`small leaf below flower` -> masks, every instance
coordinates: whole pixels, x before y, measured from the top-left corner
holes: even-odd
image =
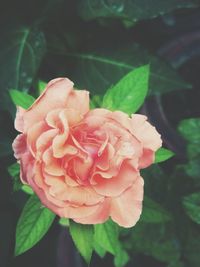
[[[75,245],[80,253],[87,263],[88,265],[90,262],[93,250],[93,242],[94,230],[93,225],[86,225],[75,223],[74,221],[70,220],[70,233],[74,242]]]

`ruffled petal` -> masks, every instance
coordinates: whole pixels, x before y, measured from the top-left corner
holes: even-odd
[[[138,177],[138,178],[133,184],[133,185],[124,192],[118,197],[114,198],[111,199],[111,202],[110,215],[113,221],[114,221],[118,224],[123,227],[131,227],[135,225],[139,219],[142,211],[143,189],[144,182],[143,181],[142,177]]]
[[[109,218],[110,210],[110,200],[109,198],[105,198],[105,200],[101,203],[99,203],[99,207],[98,208],[94,213],[89,216],[84,217],[82,218],[78,218],[74,219],[75,222],[83,224],[98,224],[103,223]]]
[[[160,135],[152,125],[148,122],[147,121],[147,117],[142,115],[137,114],[133,114],[131,118],[131,127],[130,129],[132,133],[142,144],[145,149],[150,149],[154,151],[161,147],[162,143],[162,141]]]
[[[96,175],[95,179],[93,176],[93,180],[97,183],[93,185],[93,187],[97,193],[102,195],[105,196],[115,197],[120,195],[121,194],[136,180],[138,176],[138,172],[127,162],[129,161],[124,161],[122,164],[118,174],[116,176],[109,179],[103,178],[102,176],[98,175]]]
[[[21,107],[17,106],[16,118],[15,119],[14,125],[16,130],[20,132],[23,132],[24,130],[24,120],[23,118],[25,111],[26,110]]]
[[[142,156],[139,160],[139,167],[140,169],[145,168],[149,166],[154,162],[155,156],[155,152],[149,149],[144,149],[143,152]]]

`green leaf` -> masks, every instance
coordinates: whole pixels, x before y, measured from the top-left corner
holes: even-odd
[[[120,244],[118,239],[118,235],[119,235],[117,226],[113,221],[109,220],[108,221],[102,224],[97,224],[93,227],[95,227],[95,233],[94,238],[95,242],[96,242],[107,251],[114,255],[115,255],[118,250],[117,247],[120,247]]]
[[[197,157],[200,153],[200,144],[198,144],[195,142],[193,143],[188,143],[187,148],[187,153],[189,158],[193,158]]]
[[[128,255],[123,249],[119,240],[119,229],[116,223],[115,224],[112,220],[108,220],[108,221],[102,224],[98,224],[94,226],[95,228],[94,243],[94,247],[99,246],[104,249],[104,250],[109,252],[114,255],[114,263],[116,267],[122,267],[127,263],[129,259]],[[99,252],[98,249],[97,252]]]
[[[38,89],[39,95],[43,92],[47,85],[47,83],[41,80],[39,80],[38,83]]]
[[[160,148],[156,153],[155,155],[155,159],[154,163],[159,163],[165,161],[169,159],[175,155],[174,152],[173,152],[169,150],[164,148]]]
[[[102,258],[106,255],[106,251],[103,247],[98,244],[100,243],[94,242],[94,249],[97,254]]]
[[[198,193],[194,193],[185,197],[184,197],[183,201],[183,205],[185,210],[187,214],[192,220],[198,224],[200,224],[200,192],[196,192]]]
[[[69,219],[67,218],[60,218],[59,220],[59,224],[66,227],[66,226],[69,227]]]
[[[20,28],[12,32],[8,32],[6,36],[2,38],[3,42],[1,42],[0,53],[0,66],[1,78],[0,83],[1,95],[4,95],[0,99],[0,107],[10,110],[9,105],[10,101],[7,92],[10,88],[14,88],[18,90],[25,91],[29,90],[35,76],[40,66],[41,61],[46,51],[46,43],[45,38],[43,33],[39,31],[35,28],[30,28]]]
[[[200,118],[189,118],[191,119],[187,119],[183,120],[179,123],[178,130],[184,138],[190,142],[190,143],[194,143],[198,145],[200,145]]]
[[[19,163],[15,163],[11,165],[8,167],[8,170],[9,174],[13,177],[19,175],[20,171],[20,164]]]
[[[21,92],[17,90],[11,89],[10,91],[9,89],[10,96],[13,102],[16,106],[19,106],[25,109],[27,109],[32,105],[35,100],[36,99],[32,96],[24,92]]]
[[[114,263],[115,267],[121,267],[125,266],[128,262],[129,261],[129,257],[128,253],[124,250],[120,249],[122,250],[119,250],[114,259]]]
[[[44,207],[42,205],[40,201],[37,197],[36,195],[32,195],[27,202],[17,223],[16,235],[15,256],[19,255],[23,253],[32,247],[41,240],[41,239],[46,233],[49,229],[52,224],[55,217],[55,214],[51,212],[51,211]]]
[[[199,180],[200,172],[200,159],[198,158],[197,158],[190,160],[184,167],[185,171],[187,174],[189,176],[193,178],[197,178],[195,179]]]
[[[102,107],[112,110],[120,110],[129,114],[129,115],[135,112],[140,108],[144,101],[147,94],[148,88],[149,70],[149,66],[145,65],[134,70],[129,73],[119,81],[119,82],[106,92],[103,99]]]
[[[182,80],[175,70],[168,64],[164,61],[152,55],[145,49],[134,43],[130,46],[126,47],[114,48],[113,44],[112,49],[103,51],[99,50],[82,53],[72,53],[61,51],[59,53],[62,57],[66,55],[69,66],[68,69],[68,75],[75,81],[78,88],[87,88],[92,92],[96,94],[102,94],[114,84],[115,84],[124,76],[129,72],[136,68],[150,63],[151,68],[150,69],[149,94],[160,94],[169,92],[173,90],[179,90],[185,88],[192,88]],[[74,68],[70,68],[71,64],[73,64]],[[57,49],[54,53],[58,53]]]
[[[70,233],[75,244],[78,250],[87,263],[89,264],[90,262],[93,250],[93,245],[94,229],[92,225],[85,225],[76,223],[71,220],[70,221]]]
[[[26,194],[33,195],[34,193],[34,192],[30,186],[26,185],[22,185],[21,187],[22,191],[26,193]]]
[[[21,189],[22,189],[22,183],[19,176],[20,174],[20,164],[16,163],[13,164],[8,167],[8,172],[13,179],[13,191],[15,192]]]
[[[154,201],[150,198],[145,196],[144,198],[143,209],[142,214],[140,219],[142,222],[151,223],[156,223],[167,222],[171,220],[172,218],[169,212],[166,210],[159,204]]]
[[[126,242],[132,245],[131,247],[130,254],[133,251],[137,253],[142,253],[146,255],[151,256],[156,259],[160,261],[167,262],[177,261],[180,257],[180,247],[179,242],[175,234],[173,229],[168,228],[166,224],[158,224],[156,225],[148,223],[143,223],[139,222],[132,230],[129,238]]]
[[[98,95],[94,95],[90,101],[90,105],[92,109],[101,107],[102,105],[102,100],[103,98],[102,97]]]
[[[183,1],[175,0],[162,1],[154,0],[150,1],[146,0],[129,0],[125,1],[121,0],[116,1],[92,0],[79,0],[78,10],[81,17],[86,20],[90,20],[98,18],[117,18],[129,21],[134,22],[146,19],[154,18],[158,16],[163,15],[177,9],[184,8],[192,8],[200,6],[198,0],[186,1],[188,0],[181,0]]]

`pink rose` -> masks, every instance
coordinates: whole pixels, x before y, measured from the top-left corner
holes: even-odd
[[[142,211],[143,189],[144,183],[139,171],[153,163],[155,152],[161,145],[161,139],[155,128],[148,123],[146,116],[134,114],[131,118],[125,113],[118,111],[112,112],[105,109],[99,109],[89,110],[89,92],[82,90],[74,90],[72,82],[66,78],[58,78],[49,82],[43,93],[27,111],[18,107],[15,123],[15,127],[20,133],[13,142],[14,153],[21,166],[21,179],[23,183],[30,185],[43,204],[61,217],[70,218],[77,222],[85,224],[93,224],[102,223],[111,217],[113,221],[124,227],[132,227],[138,220]]]

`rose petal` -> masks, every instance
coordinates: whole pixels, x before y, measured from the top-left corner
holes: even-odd
[[[78,218],[74,219],[75,222],[83,224],[98,224],[103,223],[109,218],[110,210],[110,200],[109,198],[105,198],[105,200],[101,203],[99,203],[99,207],[98,208],[94,213],[89,216],[81,218]]]
[[[80,114],[84,114],[88,112],[89,108],[89,93],[86,91],[78,91],[73,90],[73,82],[66,78],[59,78],[54,81],[54,80],[49,83],[43,93],[33,104],[24,114],[24,121],[25,131],[32,125],[39,121],[44,120],[47,114],[51,111],[55,109],[69,108],[76,109],[78,105]]]
[[[65,207],[61,209],[59,209],[58,214],[60,217],[76,219],[77,218],[83,218],[91,215],[95,213],[99,206],[98,203],[97,205],[89,206],[84,206],[86,205],[76,207],[70,206],[71,205]]]
[[[24,130],[24,122],[23,118],[25,111],[26,110],[21,107],[17,106],[16,118],[15,119],[14,125],[16,130],[20,132],[23,132]]]
[[[133,114],[131,118],[131,131],[136,137],[142,143],[144,148],[154,150],[152,151],[156,151],[162,145],[162,141],[160,137],[160,135],[152,125],[148,122],[147,121],[147,117],[142,115],[137,114]]]
[[[14,150],[14,155],[17,160],[19,160],[24,153],[26,153],[27,149],[26,139],[26,135],[24,134],[19,134],[14,140],[12,144],[13,152]]]
[[[49,174],[52,175],[58,176],[62,176],[64,175],[64,171],[62,167],[62,163],[60,159],[57,159],[53,157],[53,155],[52,148],[50,147],[44,152],[42,158],[45,165],[44,166],[44,171]]]
[[[140,169],[145,168],[149,166],[154,162],[155,156],[155,152],[149,149],[144,149],[143,152],[142,156],[139,160],[139,167]]]
[[[114,198],[111,199],[111,213],[110,213],[112,220],[116,222],[118,224],[123,227],[131,227],[135,225],[139,219],[142,211],[143,190],[143,187],[144,183],[142,177],[139,177],[131,187],[129,188],[118,197]]]
[[[31,127],[28,129],[27,134],[27,144],[28,144],[31,151],[34,157],[36,153],[36,143],[39,137],[45,133],[49,128],[47,124],[43,121],[41,121],[35,124]]]
[[[105,196],[110,196],[114,197],[118,196],[124,192],[135,180],[138,176],[138,172],[127,162],[129,161],[124,161],[126,162],[123,162],[119,171],[118,175],[109,179],[106,179],[100,176],[101,175],[96,175],[95,179],[93,178],[94,179],[96,183],[93,187],[97,193],[102,195]]]

